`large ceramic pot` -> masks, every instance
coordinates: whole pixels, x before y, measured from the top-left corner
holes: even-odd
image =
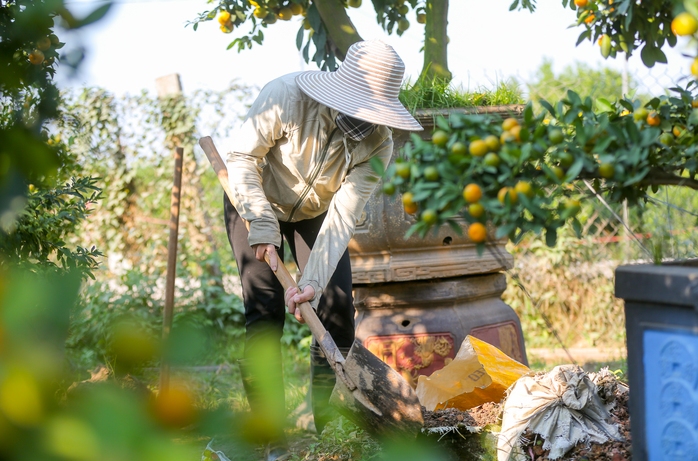
[[[624,299],[626,323],[631,424],[633,455],[634,461],[696,459],[698,450],[698,260],[677,264],[620,266],[616,269],[615,296]]]
[[[369,201],[349,247],[352,266],[357,323],[356,336],[370,350],[415,384],[419,375],[428,375],[452,361],[466,335],[472,335],[498,347],[514,359],[527,364],[523,336],[519,319],[514,310],[500,299],[506,285],[506,277],[501,272],[512,267],[512,257],[505,249],[506,240],[488,243],[482,255],[478,255],[475,244],[467,238],[467,224],[463,219],[461,235],[443,225],[436,233],[430,232],[424,238],[414,235],[406,239],[405,234],[416,219],[405,212],[399,196],[386,196],[379,187]],[[498,113],[505,117],[520,115],[524,106],[497,107],[431,111],[422,111],[416,116],[425,128],[421,135],[425,140],[430,138],[436,117],[460,113]],[[395,131],[394,135],[395,149],[393,162],[409,138],[409,132]]]
[[[431,279],[498,272],[512,267],[512,257],[504,248],[506,240],[490,243],[483,255],[478,255],[474,244],[467,236],[467,222],[462,221],[463,232],[459,235],[449,226],[441,226],[437,233],[429,232],[423,239],[415,234],[406,239],[404,237],[410,227],[416,222],[416,218],[404,211],[399,194],[391,196],[383,194],[380,185],[371,197],[357,226],[354,236],[349,245],[354,284],[366,284]],[[453,114],[466,113],[487,113],[500,114],[505,117],[521,115],[524,106],[512,105],[511,106],[477,107],[467,109],[425,110],[417,113],[416,117],[425,128],[420,134],[425,139],[430,139],[436,118],[440,116],[447,118]],[[393,163],[409,138],[410,132],[395,129]]]

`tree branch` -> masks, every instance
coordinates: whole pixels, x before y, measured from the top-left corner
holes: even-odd
[[[694,179],[684,177],[660,171],[654,171],[638,184],[645,185],[669,185],[687,187],[698,191],[698,181]]]
[[[355,43],[363,40],[357,31],[351,20],[347,14],[346,9],[340,0],[321,0],[314,2],[322,20],[324,25],[328,32],[328,37],[334,49],[336,55],[338,59],[343,61],[350,46]]]

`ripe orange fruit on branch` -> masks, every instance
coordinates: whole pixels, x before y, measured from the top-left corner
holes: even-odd
[[[646,118],[647,123],[651,126],[659,126],[661,123],[661,119],[659,115],[658,115],[656,111],[651,111],[647,116],[647,120]]]
[[[588,0],[574,0],[575,5],[580,8],[585,8],[587,5],[588,4]]]
[[[412,192],[405,192],[402,196],[401,200],[404,206],[413,205],[414,205],[413,196]]]
[[[231,18],[231,14],[227,11],[221,11],[218,16],[218,21],[220,25],[224,25],[228,22],[229,22]]]
[[[486,228],[482,223],[476,222],[469,225],[468,230],[468,238],[475,243],[481,243],[485,241],[487,237],[487,233]]]
[[[44,60],[44,56],[43,52],[37,49],[35,49],[29,54],[28,58],[30,63],[34,65],[38,65],[42,63]]]
[[[532,186],[529,182],[525,181],[518,181],[514,188],[517,194],[522,194],[530,198],[532,198],[535,194],[535,193]]]
[[[500,142],[503,144],[507,142],[512,142],[516,140],[515,136],[509,131],[505,131],[501,134],[500,138]]]
[[[502,124],[502,129],[505,131],[510,131],[513,127],[518,126],[519,126],[519,121],[515,118],[511,117],[506,119],[505,119]]]
[[[692,35],[698,31],[698,21],[694,16],[687,12],[682,12],[675,17],[672,21],[671,25],[671,29],[674,34],[681,36]]]
[[[518,195],[516,191],[512,188],[508,187],[502,187],[498,193],[498,199],[500,203],[505,204],[506,202],[506,197],[509,197],[510,204],[513,205],[518,202]]]
[[[491,152],[495,152],[499,150],[500,146],[500,141],[498,137],[494,135],[488,135],[484,140],[484,141],[487,146],[489,151]]]
[[[409,214],[415,214],[418,210],[418,205],[414,203],[411,203],[413,204],[403,206],[404,210]]]
[[[463,191],[463,196],[467,203],[475,203],[479,201],[482,197],[482,190],[479,185],[474,183],[466,185]]]
[[[515,140],[519,142],[521,141],[521,135],[522,127],[519,125],[515,125],[517,126],[512,127],[509,131],[514,137]]]
[[[478,139],[472,142],[469,147],[469,151],[471,155],[479,157],[484,155],[488,152],[488,148],[486,142]]]

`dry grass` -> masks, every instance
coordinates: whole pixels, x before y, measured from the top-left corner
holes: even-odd
[[[515,266],[508,274],[508,285],[503,297],[504,301],[515,309],[521,320],[527,347],[593,347],[622,348],[625,343],[625,334],[623,302],[614,296],[614,271],[619,262],[605,258],[602,251],[595,251],[595,257],[584,256],[589,250],[584,242],[574,239],[562,239],[556,248],[548,248],[539,242],[531,242],[530,246],[511,247],[510,251],[515,255]]]

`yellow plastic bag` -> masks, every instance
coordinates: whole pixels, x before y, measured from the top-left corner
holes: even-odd
[[[446,366],[428,376],[419,376],[416,392],[421,404],[429,411],[439,410],[445,408],[453,408],[465,410],[475,407],[487,402],[497,402],[501,401],[506,390],[520,377],[529,373],[530,369],[524,365],[514,360],[495,347],[483,341],[468,335],[463,342],[455,358]]]

